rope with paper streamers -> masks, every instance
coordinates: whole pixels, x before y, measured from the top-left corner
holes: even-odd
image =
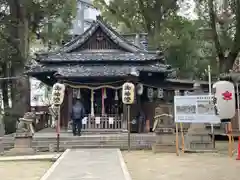
[[[110,88],[118,88],[122,86],[116,87],[112,86],[112,84],[122,83],[122,84],[126,81],[122,80],[110,82],[100,83],[80,83],[78,84],[75,82],[65,80],[61,81],[66,85],[67,85],[74,88],[84,87],[85,88],[92,89],[96,88],[94,89],[100,89],[105,87],[103,86],[108,86]],[[90,86],[97,86],[95,87],[88,87]]]
[[[99,83],[79,83],[79,85],[74,82],[64,80],[63,83],[68,86],[72,88],[83,88],[92,90],[96,90],[104,88],[109,88],[117,90],[122,88],[122,86],[113,86],[109,84],[112,84],[123,83],[127,82],[122,80],[121,80],[113,82]],[[160,87],[155,86],[142,83],[141,83],[143,86],[153,88],[162,88]],[[175,88],[163,88],[161,89],[170,90],[175,90]],[[95,85],[96,85],[96,87],[91,87]]]
[[[109,88],[117,90],[122,88],[122,86],[117,86],[117,87],[109,85],[103,85],[95,87],[93,87],[86,85],[74,85],[66,83],[63,83],[66,85],[72,88],[78,89],[79,88],[89,89],[92,90],[96,90],[104,88]]]

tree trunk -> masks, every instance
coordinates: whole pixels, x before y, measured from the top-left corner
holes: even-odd
[[[220,75],[222,73],[229,73],[230,70],[232,70],[234,62],[235,62],[237,55],[233,54],[229,54],[228,56],[221,59],[219,59],[219,71]]]
[[[9,98],[8,93],[9,95],[8,90],[8,80],[2,80],[0,81],[1,83],[2,94],[3,102],[3,106],[5,110],[9,108]],[[8,71],[7,63],[5,62],[3,62],[1,67],[3,71],[3,77],[7,77],[8,75],[8,73],[7,69]]]
[[[17,48],[17,52],[13,58],[12,62],[11,71],[11,76],[20,76],[24,71],[24,69],[25,63],[28,57],[29,43],[29,23],[25,4],[25,0],[21,0],[17,1],[12,1],[12,3],[10,3],[10,12],[13,19],[17,22],[17,26],[11,26],[11,30],[12,34],[11,34],[17,43],[14,47],[16,47]],[[28,78],[22,77],[20,78],[12,81],[11,85],[12,109],[14,113],[18,116],[22,116],[26,111],[29,111],[30,99],[29,87],[30,87]]]

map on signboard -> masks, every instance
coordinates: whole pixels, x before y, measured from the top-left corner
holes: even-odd
[[[213,100],[213,96],[206,95],[203,95],[199,96],[175,96],[174,99],[174,115],[175,122],[194,123],[219,123],[220,121],[219,117],[216,116],[214,106]]]

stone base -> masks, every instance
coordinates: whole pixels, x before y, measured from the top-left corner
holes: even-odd
[[[176,152],[176,148],[174,144],[156,144],[156,143],[152,145],[152,149],[153,153],[174,153]]]
[[[10,155],[31,155],[35,154],[35,150],[32,147],[32,137],[30,136],[25,137],[23,136],[16,136],[15,139],[14,148],[9,151],[3,154]]]
[[[156,137],[156,143],[152,144],[152,149],[153,153],[174,153],[176,152],[175,141],[175,135],[173,134],[157,134]]]
[[[159,144],[174,144],[175,142],[175,134],[157,134],[155,135],[156,137],[156,143]]]
[[[32,137],[15,137],[14,148],[31,148],[32,146]]]
[[[208,134],[189,134],[185,135],[185,149],[192,150],[213,150],[213,146],[211,138]]]
[[[213,150],[213,146],[211,138],[209,135],[209,131],[207,130],[206,129],[204,124],[191,124],[189,129],[188,130],[187,134],[184,136],[185,144],[185,149],[190,151],[209,150]]]
[[[3,155],[4,151],[4,147],[2,137],[0,137],[0,155]]]
[[[36,153],[34,149],[30,148],[14,148],[4,153],[4,155],[14,156],[21,155],[34,155]]]

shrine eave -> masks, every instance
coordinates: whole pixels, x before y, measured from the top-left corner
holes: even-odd
[[[164,64],[164,57],[163,55],[159,56],[158,54],[154,53],[134,53],[104,52],[105,53],[97,52],[81,52],[67,53],[59,52],[57,53],[45,54],[41,54],[37,55],[37,61],[40,63],[73,63],[80,62],[84,63],[91,62],[91,63],[96,62],[104,62],[102,61],[109,62],[120,62],[122,61],[127,62],[125,61],[134,62],[144,62],[155,61],[157,60]]]
[[[220,74],[220,77],[219,75],[220,80],[232,81],[233,82],[239,83],[240,81],[240,72],[231,72],[229,73],[224,73]]]
[[[202,85],[208,85],[209,82],[207,81],[198,80],[184,79],[169,78],[165,79],[166,82],[177,84],[186,84],[193,85],[194,83],[198,83]]]
[[[137,65],[132,66],[127,64],[127,65],[116,66],[110,65],[106,65],[102,66],[98,65],[87,65],[89,66],[84,65],[80,65],[58,66],[41,66],[39,65],[31,68],[27,73],[30,77],[31,76],[38,74],[52,73],[55,76],[59,78],[60,77],[83,77],[81,78],[88,77],[120,77],[129,76],[134,70],[134,73],[138,74],[142,72],[157,73],[167,73],[172,71],[172,70],[169,66],[161,64],[147,65]]]

